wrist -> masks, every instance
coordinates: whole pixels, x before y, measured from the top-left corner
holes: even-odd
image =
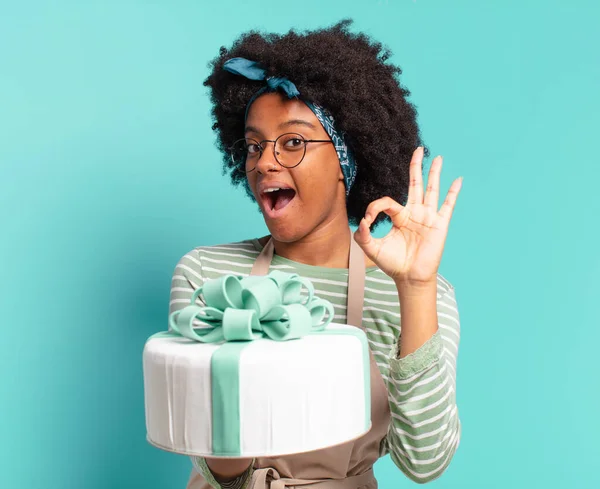
[[[397,358],[403,358],[419,349],[424,344],[433,336],[438,329],[437,306],[437,283],[431,283],[421,284],[417,286],[404,283],[397,284],[401,315],[400,327],[401,331],[401,339],[397,353]]]
[[[429,298],[433,295],[435,298],[437,295],[437,281],[435,280],[424,282],[419,282],[417,283],[399,279],[394,281],[397,288],[400,300],[407,299],[418,299]]]

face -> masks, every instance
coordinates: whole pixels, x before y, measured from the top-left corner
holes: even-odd
[[[345,204],[345,189],[343,175],[334,145],[330,142],[311,142],[306,145],[306,153],[301,163],[293,168],[285,168],[278,163],[273,155],[273,142],[261,143],[265,149],[260,156],[255,158],[256,168],[247,174],[248,183],[261,209],[267,226],[271,234],[277,241],[292,242],[300,239],[319,229],[325,229],[334,221],[340,219],[347,223],[347,216]],[[274,140],[282,134],[290,132],[298,133],[306,139],[330,140],[322,125],[311,110],[300,100],[286,98],[276,91],[259,96],[251,105],[246,123],[246,137],[260,142],[264,140]],[[282,191],[268,192],[272,188],[287,189]]]

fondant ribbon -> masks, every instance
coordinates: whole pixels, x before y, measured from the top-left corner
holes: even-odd
[[[354,335],[361,342],[363,354],[365,413],[365,425],[367,430],[371,423],[369,356],[366,333],[358,328],[327,328],[334,316],[333,306],[329,301],[314,297],[314,288],[310,281],[297,275],[273,270],[266,276],[239,277],[234,275],[225,275],[207,282],[193,293],[189,305],[169,316],[170,331],[158,333],[152,336],[160,337],[184,336],[197,342],[210,343],[225,341],[211,356],[212,449],[213,455],[237,457],[242,455],[241,425],[240,382],[239,372],[241,352],[254,340],[263,338],[284,341],[312,334]],[[206,324],[205,328],[193,328],[195,318]],[[197,306],[196,301],[200,296],[206,306]],[[303,287],[308,291],[306,298],[301,294]]]
[[[206,343],[225,341],[250,341],[265,337],[279,342],[299,338],[311,333],[321,331],[332,321],[334,313],[332,304],[328,301],[314,297],[314,288],[310,281],[297,275],[275,270],[264,276],[255,276],[241,277],[229,274],[207,282],[193,293],[189,305],[171,314],[168,320],[172,331],[195,341]],[[194,328],[193,323],[196,318],[208,326],[201,328]],[[196,299],[201,296],[206,306],[202,307],[196,304]],[[301,293],[303,286],[308,292],[308,296],[303,298]]]

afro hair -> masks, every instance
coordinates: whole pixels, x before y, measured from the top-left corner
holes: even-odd
[[[424,146],[424,156],[429,156],[429,151],[422,141],[416,119],[417,113],[415,106],[406,100],[411,92],[399,83],[401,68],[385,62],[391,57],[391,51],[363,33],[353,34],[348,29],[353,20],[343,19],[331,27],[299,33],[293,29],[283,35],[252,30],[240,35],[230,49],[221,46],[218,56],[210,62],[211,72],[203,84],[210,88],[213,122],[212,129],[217,133],[217,146],[223,155],[223,173],[229,173],[233,185],[243,185],[250,198],[254,199],[243,170],[231,160],[229,149],[234,142],[244,136],[246,107],[251,98],[265,83],[233,74],[222,68],[226,60],[236,57],[242,57],[261,63],[269,76],[284,76],[295,84],[303,98],[317,103],[326,108],[335,118],[337,127],[345,134],[347,143],[356,160],[357,175],[346,202],[349,224],[358,225],[371,201],[388,196],[405,206],[408,194],[410,159],[417,146]],[[382,212],[372,225],[372,229],[390,218]]]

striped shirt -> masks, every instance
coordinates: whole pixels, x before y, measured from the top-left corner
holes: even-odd
[[[396,466],[411,480],[422,483],[437,479],[449,464],[459,444],[461,428],[456,402],[456,364],[460,335],[460,324],[454,288],[441,274],[437,275],[437,299],[438,331],[416,351],[399,359],[400,320],[401,316],[397,289],[394,281],[377,267],[368,267],[366,271],[363,316],[363,327],[367,335],[369,345],[388,390],[391,420],[387,436],[382,446],[381,457],[389,453]],[[176,266],[172,280],[169,313],[189,305],[192,293],[206,281],[228,274],[248,276],[262,247],[256,238],[239,242],[220,245],[197,247],[183,256]],[[299,274],[311,281],[315,289],[315,295],[332,303],[335,314],[333,322],[345,324],[348,277],[348,269],[315,266],[299,263],[274,254],[270,269]],[[212,475],[203,458],[192,457],[193,465],[215,489],[226,489]],[[237,482],[247,482],[252,470]]]

